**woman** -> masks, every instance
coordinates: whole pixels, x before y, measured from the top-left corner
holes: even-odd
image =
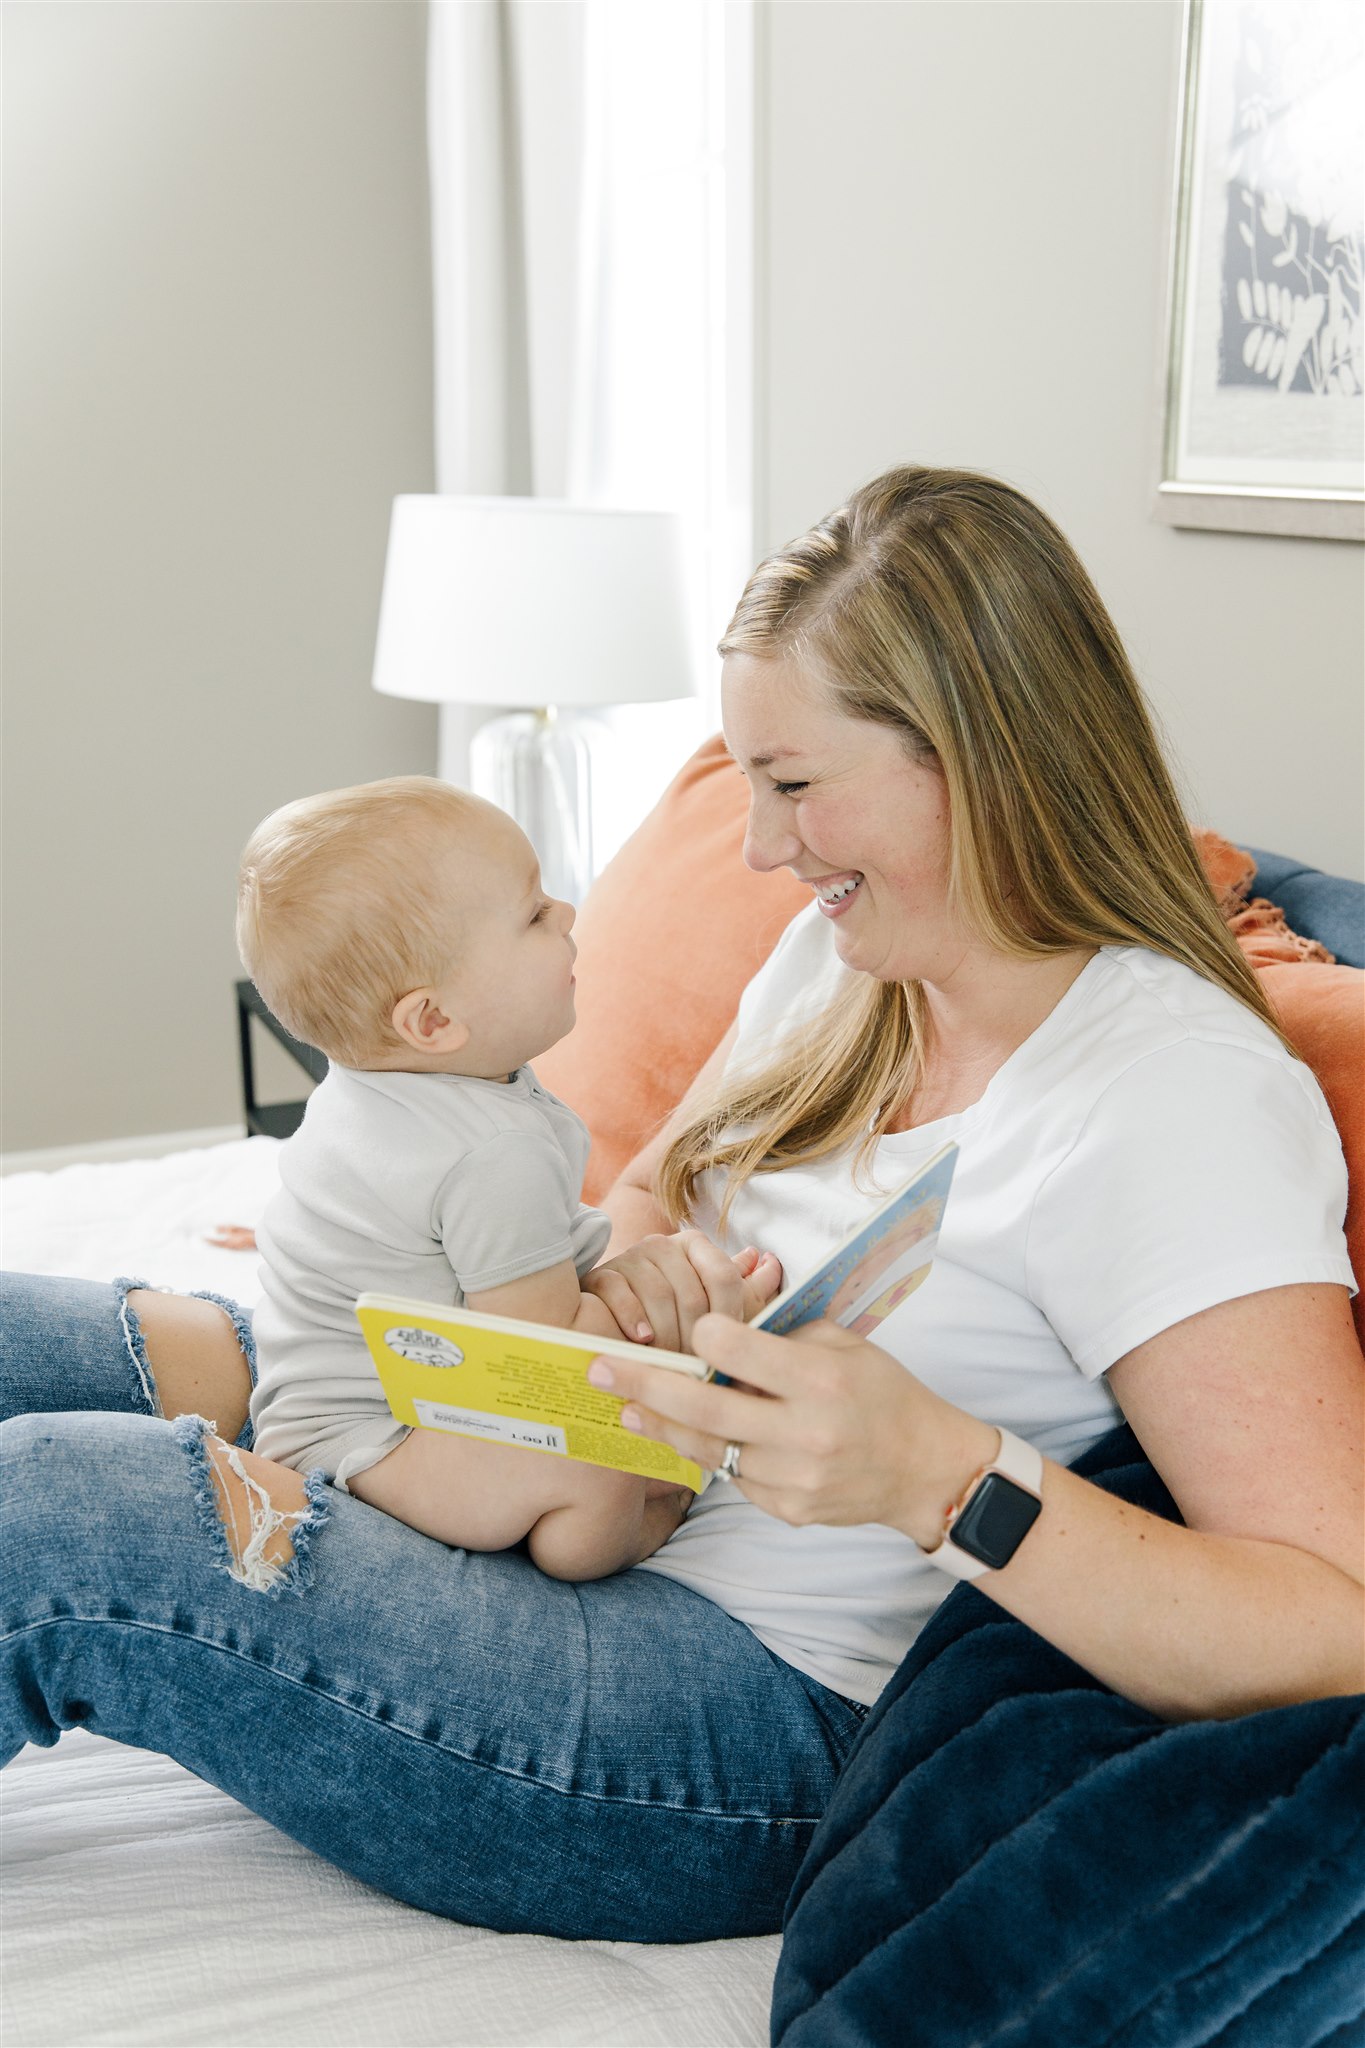
[[[894,471],[755,573],[723,643],[726,740],[752,786],[746,861],[808,879],[819,903],[791,926],[690,1098],[690,1114],[628,1170],[616,1214],[647,1229],[657,1186],[674,1217],[702,1194],[701,1221],[726,1220],[800,1273],[855,1212],[859,1163],[903,1180],[949,1136],[962,1146],[935,1283],[881,1336],[912,1370],[828,1325],[783,1341],[726,1321],[698,1325],[694,1348],[748,1393],[601,1361],[595,1377],[633,1402],[627,1420],[713,1466],[730,1456],[741,1492],[767,1514],[795,1524],[886,1525],[951,1570],[944,1526],[1008,1426],[1067,1463],[1125,1416],[1182,1509],[1186,1529],[1144,1518],[1050,1463],[1036,1527],[981,1588],[1114,1689],[1166,1717],[1222,1715],[1361,1687],[1360,1355],[1348,1309],[1344,1163],[1317,1085],[1280,1045],[1264,997],[1215,912],[1116,632],[1067,543],[1019,494],[978,476]],[[831,1626],[857,1571],[832,1537],[793,1551],[748,1517],[767,1608],[826,1566]],[[908,1582],[901,1545],[888,1538],[880,1627],[900,1597],[903,1648],[942,1593],[926,1557]],[[709,1520],[734,1508],[713,1488],[654,1565],[705,1584]],[[873,1698],[889,1674],[884,1653],[847,1624],[840,1689]],[[795,1657],[833,1679],[827,1636]],[[865,1584],[871,1539],[861,1526],[854,1548]],[[783,1038],[798,1006],[814,1020]]]
[[[726,1471],[649,1566],[590,1587],[543,1580],[523,1557],[446,1551],[360,1504],[335,1497],[320,1528],[297,1479],[167,1416],[200,1409],[230,1442],[245,1415],[246,1371],[215,1306],[68,1284],[27,1283],[10,1323],[17,1409],[85,1408],[6,1422],[6,1668],[0,1676],[10,1745],[82,1723],[166,1751],[368,1881],[434,1910],[500,1928],[673,1941],[777,1926],[791,1880],[869,1704],[943,1591],[982,1560],[944,1528],[982,1521],[982,1468],[1007,1466],[992,1488],[979,1586],[1105,1681],[1167,1716],[1232,1714],[1359,1687],[1359,1371],[1346,1299],[1353,1284],[1340,1231],[1346,1184],[1331,1120],[1307,1072],[1289,1056],[1217,920],[1113,625],[1051,523],[1016,493],[988,479],[923,470],[894,471],[755,573],[723,646],[729,745],[752,786],[747,859],[789,864],[819,897],[754,983],[670,1132],[642,1156],[610,1199],[620,1242],[639,1240],[596,1285],[620,1321],[641,1301],[664,1343],[691,1336],[740,1385],[690,1388],[645,1364],[611,1365],[638,1423]],[[811,1264],[879,1194],[949,1135],[961,1160],[930,1283],[889,1318],[875,1347],[824,1325],[788,1341],[750,1330],[706,1309],[728,1307],[729,1260],[698,1234],[668,1234],[694,1199],[701,1220],[774,1249],[794,1273]],[[1120,1504],[1065,1469],[1120,1407],[1133,1421],[1190,1525],[1177,1528]],[[295,1551],[291,1598],[265,1598],[220,1570],[243,1540]]]

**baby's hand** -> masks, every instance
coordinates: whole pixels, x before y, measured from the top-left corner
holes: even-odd
[[[750,1321],[775,1299],[783,1284],[783,1271],[780,1263],[773,1254],[758,1251],[755,1247],[749,1247],[734,1256],[732,1261],[743,1282],[742,1320]]]
[[[714,1312],[747,1321],[778,1293],[783,1275],[778,1260],[751,1247],[732,1258],[698,1230],[686,1230],[675,1235],[653,1234],[586,1275],[580,1285],[604,1303],[627,1338],[676,1350],[690,1349],[692,1325],[705,1313]]]
[[[205,1233],[205,1242],[216,1247],[234,1251],[247,1251],[256,1249],[256,1237],[253,1227],[226,1223],[216,1226],[213,1231]]]

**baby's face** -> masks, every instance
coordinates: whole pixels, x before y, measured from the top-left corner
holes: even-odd
[[[570,935],[575,915],[572,905],[549,897],[542,888],[538,860],[526,836],[507,815],[487,804],[450,848],[447,861],[458,942],[458,963],[440,992],[454,1014],[470,1027],[470,1040],[459,1060],[461,1071],[501,1079],[560,1040],[574,1027],[576,945]]]

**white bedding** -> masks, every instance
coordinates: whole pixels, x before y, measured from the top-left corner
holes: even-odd
[[[74,1730],[53,1751],[27,1750],[0,1776],[4,1868],[2,2036],[7,2048],[177,2048],[338,2044],[338,2048],[610,2048],[758,2048],[764,2043],[777,1937],[672,1947],[496,1935],[435,1918],[382,1897],[331,1867],[172,1762]],[[202,1234],[221,1221],[253,1223],[274,1184],[275,1142],[257,1138],[155,1160],[11,1176],[0,1183],[0,1237],[6,1266],[103,1280],[128,1271],[159,1285],[211,1289],[250,1303],[258,1296],[254,1257],[206,1246]]]

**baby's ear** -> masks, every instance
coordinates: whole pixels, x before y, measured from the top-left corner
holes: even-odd
[[[402,1043],[409,1048],[423,1055],[449,1056],[461,1050],[470,1036],[468,1025],[449,1017],[442,1008],[437,991],[431,988],[420,988],[400,997],[391,1014],[392,1027]]]

